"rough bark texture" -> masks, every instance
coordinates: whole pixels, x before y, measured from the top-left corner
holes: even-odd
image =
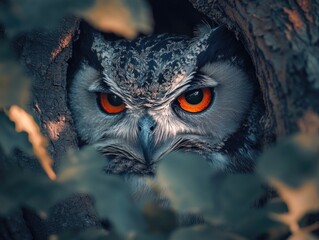
[[[30,109],[34,110],[34,115],[37,119],[44,135],[48,137],[49,143],[48,150],[54,160],[54,166],[56,169],[68,150],[73,148],[78,148],[77,143],[77,137],[72,124],[72,118],[67,106],[67,75],[68,61],[72,55],[72,42],[76,37],[79,25],[79,20],[74,18],[68,18],[63,20],[59,26],[53,31],[36,31],[27,35],[22,44],[21,55],[22,62],[26,67],[33,80],[32,84],[33,98]],[[26,240],[31,239],[47,239],[50,234],[72,229],[82,229],[86,227],[100,225],[94,210],[92,202],[89,197],[81,195],[76,195],[59,204],[52,209],[50,219],[42,219],[31,211],[26,209],[16,213],[5,219],[0,219],[0,239],[22,239]],[[31,169],[36,172],[38,169],[32,165],[32,161],[25,161],[23,166]]]
[[[266,137],[265,142],[267,143],[272,135],[279,138],[296,131],[298,119],[307,111],[311,110],[317,113],[319,112],[319,40],[319,0],[292,0],[280,1],[274,0],[256,1],[244,0],[240,1],[234,0],[213,1],[209,0],[190,0],[194,7],[218,23],[223,24],[234,31],[245,45],[254,63],[267,111],[264,121]]]
[[[22,52],[22,60],[33,79],[32,87],[33,93],[33,99],[32,106],[39,121],[42,128],[43,132],[48,138],[50,142],[48,149],[55,161],[56,166],[66,153],[67,149],[77,147],[76,134],[72,126],[72,121],[70,113],[67,106],[66,83],[68,61],[72,55],[72,40],[78,28],[79,21],[74,18],[69,18],[63,20],[57,30],[48,32],[33,32],[26,37]]]
[[[264,120],[266,137],[264,143],[269,143],[273,136],[280,138],[297,130],[298,118],[309,110],[319,113],[319,9],[319,0],[267,0],[263,1],[235,0],[190,0],[194,7],[218,23],[225,24],[234,31],[245,45],[253,60],[267,110]],[[22,61],[26,66],[33,79],[33,91],[34,97],[32,105],[43,132],[49,138],[49,150],[54,159],[57,166],[69,148],[77,148],[77,140],[72,124],[71,116],[67,107],[66,80],[68,61],[72,54],[72,41],[77,35],[79,20],[72,18],[68,18],[63,21],[56,31],[48,32],[34,32],[26,37],[22,50]],[[27,210],[23,210],[14,214],[10,217],[0,221],[0,239],[43,239],[51,233],[73,228],[78,229],[86,227],[100,225],[92,207],[92,202],[88,197],[76,195],[52,209],[52,219],[42,220]]]

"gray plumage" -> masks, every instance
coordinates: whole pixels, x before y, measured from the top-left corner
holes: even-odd
[[[252,67],[248,57],[240,44],[231,33],[222,28],[215,29],[203,28],[195,38],[179,37],[167,35],[147,36],[132,40],[105,41],[101,35],[95,34],[88,54],[81,63],[73,78],[69,96],[70,106],[78,133],[82,140],[94,146],[108,157],[106,171],[110,173],[145,176],[153,174],[157,164],[165,154],[178,150],[197,153],[206,158],[212,167],[227,171],[250,171],[259,149],[260,133],[259,120],[262,114],[262,106],[260,98],[256,93],[256,86]],[[176,101],[181,94],[191,90],[204,88],[212,89],[214,97],[209,107],[200,113],[190,113],[180,108]],[[123,112],[116,114],[106,114],[98,104],[98,93],[114,93],[122,99],[126,107]]]

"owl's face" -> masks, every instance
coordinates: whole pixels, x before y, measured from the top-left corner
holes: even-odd
[[[106,42],[101,35],[94,35],[91,51],[82,62],[72,82],[70,96],[70,106],[80,138],[94,146],[108,158],[107,171],[111,173],[145,175],[153,175],[155,166],[165,154],[178,150],[198,153],[203,156],[216,168],[225,169],[239,168],[244,171],[250,168],[258,147],[255,127],[260,115],[257,110],[252,111],[254,95],[254,84],[251,78],[249,61],[238,41],[222,27],[216,30],[205,28],[199,36],[193,39],[164,35],[143,37],[132,41],[124,40]]]

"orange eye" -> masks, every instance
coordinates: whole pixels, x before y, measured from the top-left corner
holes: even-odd
[[[118,96],[114,94],[108,93],[100,93],[99,100],[101,106],[104,111],[110,114],[116,114],[121,112],[126,109],[126,107],[122,99]]]
[[[185,111],[193,113],[198,113],[204,111],[209,106],[212,101],[213,94],[211,89],[209,88],[205,88],[201,89],[198,89],[189,91],[180,95],[177,99],[178,102],[180,107]]]

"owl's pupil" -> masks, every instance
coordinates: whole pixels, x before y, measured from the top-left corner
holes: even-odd
[[[107,97],[108,100],[111,105],[115,106],[119,106],[123,104],[123,102],[121,98],[114,94],[108,94]]]
[[[195,105],[200,103],[203,99],[203,91],[201,90],[193,90],[188,92],[183,96],[185,96],[185,100],[190,104]]]

